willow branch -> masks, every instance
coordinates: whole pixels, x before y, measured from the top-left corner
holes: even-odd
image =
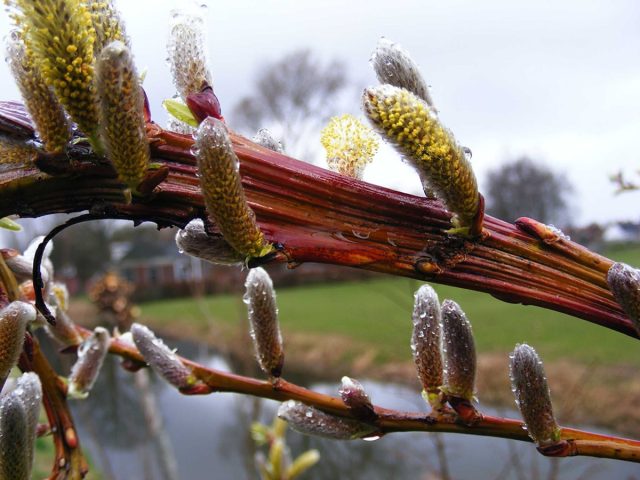
[[[265,381],[209,368],[179,356],[180,361],[190,369],[194,375],[202,384],[191,389],[180,390],[185,394],[206,394],[214,392],[231,392],[280,401],[295,400],[337,416],[357,419],[363,421],[338,398],[313,391],[282,379],[272,381]],[[517,420],[484,415],[472,424],[462,424],[455,415],[444,414],[434,415],[416,412],[405,412],[374,406],[375,419],[366,422],[376,427],[376,434],[383,435],[388,433],[412,431],[460,433],[496,437],[531,442],[522,422]],[[571,428],[561,428],[561,442],[551,448],[538,449],[545,455],[558,457],[573,456],[591,456],[640,462],[640,441],[599,434]],[[120,356],[132,365],[141,366],[145,365],[143,357],[132,344],[115,338],[111,340],[110,353]],[[77,327],[83,336],[88,336],[90,331]]]
[[[241,162],[242,183],[248,200],[267,239],[279,247],[279,251],[261,262],[284,262],[292,266],[306,262],[329,263],[436,282],[489,293],[503,301],[541,306],[587,320],[634,337],[639,336],[607,288],[606,275],[612,261],[549,231],[545,226],[531,219],[521,219],[513,224],[486,216],[482,235],[472,240],[448,235],[451,215],[439,202],[386,189],[328,171],[263,148],[238,135],[232,134],[233,147]],[[191,137],[165,131],[153,123],[148,123],[147,132],[155,165],[138,189],[143,193],[128,203],[114,171],[105,159],[97,157],[83,144],[70,145],[65,155],[34,154],[34,161],[26,165],[3,165],[0,169],[0,217],[12,214],[33,217],[62,212],[88,211],[96,215],[154,222],[161,226],[183,226],[195,217],[206,218],[193,155]],[[13,139],[33,137],[33,128],[19,104],[0,103],[0,132]]]
[[[88,466],[81,451],[73,420],[66,401],[66,387],[41,351],[38,341],[28,332],[25,339],[25,346],[19,360],[18,366],[23,372],[34,371],[38,376],[42,386],[43,402],[54,444],[55,456],[51,474],[49,478],[53,480],[63,478],[70,480],[79,480],[85,477],[88,470]],[[0,283],[8,293],[6,301],[12,301],[20,299],[17,283],[14,276],[7,267],[4,259],[0,258]]]
[[[66,388],[41,351],[37,340],[33,338],[29,354],[23,353],[18,364],[22,371],[33,371],[39,376],[43,391],[43,402],[52,434],[55,448],[55,458],[49,479],[53,480],[64,478],[70,480],[79,480],[85,477],[88,471],[88,466],[80,448],[79,441],[72,417],[67,404],[65,392]]]

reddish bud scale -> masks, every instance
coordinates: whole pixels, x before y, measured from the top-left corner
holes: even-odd
[[[223,121],[224,119],[221,113],[221,109],[219,101],[211,86],[206,86],[201,92],[189,94],[186,98],[186,103],[193,115],[199,123],[209,116]]]

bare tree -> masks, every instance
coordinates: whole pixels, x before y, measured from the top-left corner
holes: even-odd
[[[565,223],[569,213],[568,197],[573,190],[565,175],[558,173],[528,157],[523,156],[510,163],[501,166],[491,171],[488,176],[487,193],[488,211],[493,215],[511,221],[523,216],[535,218],[545,223]]]
[[[266,64],[257,75],[255,82],[255,93],[242,98],[233,111],[234,124],[244,126],[248,133],[253,134],[260,128],[265,127],[270,129],[286,143],[288,154],[309,159],[310,150],[303,139],[315,130],[331,116],[336,113],[330,105],[347,84],[347,76],[344,64],[336,59],[324,64],[314,56],[309,49],[293,51],[275,62]]]

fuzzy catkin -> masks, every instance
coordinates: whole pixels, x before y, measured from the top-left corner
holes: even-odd
[[[0,139],[0,165],[9,165],[20,166],[31,165],[37,157],[38,153],[34,147],[26,143],[5,139]]]
[[[168,46],[168,59],[174,83],[178,93],[185,102],[189,94],[198,93],[206,86],[212,86],[212,77],[208,66],[203,27],[203,20],[200,16],[187,13],[179,13],[176,17],[170,31],[170,36]]]
[[[279,377],[284,363],[284,349],[278,319],[278,311],[272,281],[267,272],[259,267],[251,270],[247,276],[245,283],[246,292],[244,298],[248,308],[248,314],[250,325],[250,331],[259,365],[266,374],[275,377]]]
[[[95,56],[99,55],[103,48],[111,42],[117,40],[129,46],[129,41],[126,35],[124,24],[119,13],[116,9],[111,0],[85,0],[86,7],[91,15],[92,24],[95,31],[96,37],[94,45]]]
[[[34,457],[28,453],[34,448],[30,441],[28,431],[28,416],[24,405],[17,395],[9,394],[0,399],[0,480],[26,480],[30,479],[31,465],[30,460]]]
[[[19,301],[14,301],[0,311],[0,380],[4,382],[11,370],[17,363],[23,348],[27,324],[36,319],[36,311],[32,304]]]
[[[69,379],[68,394],[71,398],[82,399],[88,396],[100,372],[109,347],[110,340],[110,336],[107,330],[101,327],[96,327],[92,335],[85,339],[78,349],[78,357],[76,363],[73,365]]]
[[[550,393],[541,360],[534,349],[526,344],[518,344],[510,356],[510,376],[512,384],[512,389],[515,395],[517,405],[523,417],[529,437],[540,446],[556,443],[560,437],[560,430],[556,422],[553,412]]]
[[[300,433],[338,440],[350,440],[367,437],[375,432],[376,428],[370,425],[351,419],[331,415],[297,401],[290,400],[281,404],[277,412],[278,417],[288,422],[289,426]]]
[[[423,77],[418,66],[408,52],[398,44],[382,37],[379,41],[371,59],[371,63],[378,79],[381,84],[388,84],[408,90],[423,100],[432,108],[434,107],[432,99],[430,95],[428,86]]]
[[[47,152],[57,153],[62,151],[71,137],[71,129],[66,117],[64,110],[51,89],[45,82],[37,63],[25,47],[18,33],[14,32],[9,39],[7,47],[7,54],[10,61],[11,71],[19,89],[27,110],[35,125],[37,133]],[[4,158],[24,157],[28,158],[33,154],[33,149],[26,146],[19,147],[15,144],[3,141],[0,155]],[[0,164],[6,161],[0,159]]]
[[[438,297],[434,289],[430,286],[425,284],[419,288],[415,295],[414,307],[412,316],[413,326],[411,341],[411,348],[419,379],[424,389],[427,394],[438,392],[443,383],[443,371],[441,323],[441,312]]]
[[[260,128],[257,132],[252,139],[252,141],[266,148],[281,154],[284,153],[284,148],[281,142],[274,137],[270,130],[264,128]]]
[[[471,401],[474,397],[475,389],[476,365],[476,355],[475,344],[470,323],[467,319],[465,314],[456,302],[446,299],[441,305],[444,362],[444,386],[443,390],[447,395]]]
[[[619,304],[632,321],[634,327],[640,335],[640,271],[624,263],[614,263],[610,268],[607,275],[607,279],[609,287],[614,297]]]
[[[37,433],[37,428],[41,406],[42,398],[42,387],[38,375],[33,372],[25,372],[17,380],[15,389],[10,394],[15,395],[22,403],[24,407],[26,415],[26,421],[27,445],[31,447],[27,449],[28,463],[31,467],[34,455],[34,449]]]
[[[326,158],[329,169],[353,178],[361,179],[365,168],[372,160],[377,152],[379,144],[376,134],[367,126],[351,115],[346,114],[341,116],[331,118],[321,133],[321,142],[326,151]]]
[[[196,380],[190,369],[183,364],[175,353],[170,349],[166,345],[162,340],[157,338],[153,332],[145,326],[134,322],[130,330],[135,344],[146,362],[150,365],[153,370],[161,376],[168,382],[178,388],[186,388],[195,384]]]
[[[56,323],[53,325],[46,323],[44,327],[47,333],[60,344],[66,347],[79,345],[83,342],[83,338],[78,332],[74,323],[63,308],[56,306],[55,311],[55,315]]]
[[[91,16],[82,0],[10,0],[9,4],[18,10],[18,14],[14,15],[22,32],[28,55],[34,59],[41,71],[46,84],[52,87],[58,100],[85,135],[91,140],[94,147],[99,147],[98,136],[99,118],[98,114],[96,86],[94,82],[94,45],[96,38]]]
[[[195,148],[201,187],[208,213],[223,235],[225,240],[243,257],[260,257],[273,249],[266,241],[255,220],[255,215],[247,203],[239,172],[239,161],[233,150],[224,123],[209,116],[201,124],[196,134]]]
[[[439,121],[424,101],[409,91],[389,85],[382,85],[366,89],[363,96],[363,106],[368,117],[381,134],[392,141],[403,156],[422,174],[428,177],[430,185],[438,196],[456,216],[453,222],[455,226],[462,228],[470,226],[479,209],[479,197],[477,183],[474,173],[462,147],[457,144],[453,136]]]
[[[104,47],[97,61],[96,75],[100,98],[101,133],[106,153],[114,166],[120,180],[134,190],[144,178],[150,161],[150,152],[146,134],[144,115],[144,100],[132,56],[126,45],[119,41],[114,41]]]
[[[237,265],[242,263],[244,259],[236,250],[232,248],[222,235],[218,234],[208,234],[205,229],[204,223],[202,219],[197,218],[192,220],[182,229],[177,232],[175,238],[176,244],[180,252],[215,264],[230,265]]]

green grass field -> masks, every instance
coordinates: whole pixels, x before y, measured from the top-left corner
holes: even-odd
[[[327,284],[277,290],[281,324],[285,337],[288,332],[301,332],[322,334],[337,334],[369,343],[379,350],[378,362],[410,359],[409,339],[411,332],[411,314],[414,292],[422,283],[409,279],[390,277],[382,277],[367,282]],[[509,352],[517,342],[527,342],[536,348],[547,361],[565,357],[589,363],[640,365],[640,344],[626,336],[575,318],[535,307],[508,304],[497,300],[486,294],[438,285],[434,285],[441,299],[450,298],[458,302],[467,314],[473,325],[478,351],[483,352]],[[206,327],[207,317],[226,325],[247,328],[246,309],[239,294],[208,297],[198,303],[191,298],[153,302],[142,305],[142,321],[160,326],[167,323],[183,322]],[[606,253],[612,258],[636,265],[640,265],[640,247],[620,247]]]

